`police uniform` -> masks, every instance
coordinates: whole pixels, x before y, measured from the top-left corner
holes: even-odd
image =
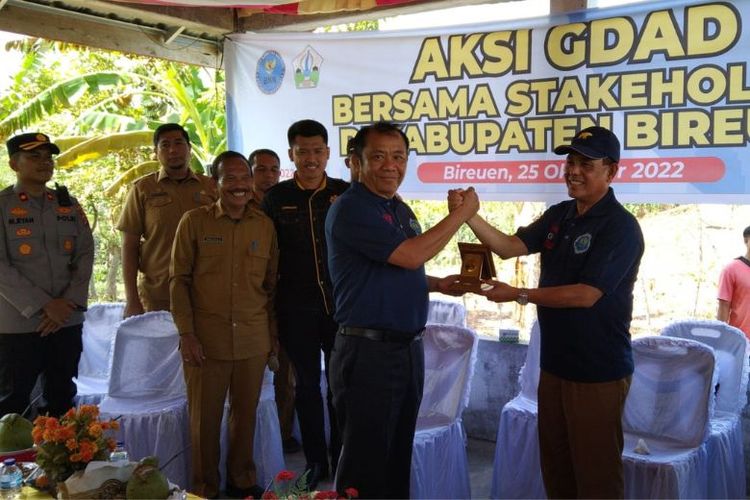
[[[0,249],[0,414],[20,413],[28,406],[30,394],[40,373],[44,374],[43,394],[50,414],[60,415],[73,405],[76,389],[72,378],[76,376],[82,347],[81,330],[94,258],[94,242],[86,217],[79,203],[69,195],[65,188],[45,189],[40,197],[31,196],[17,184],[0,191],[0,237],[3,243]],[[36,331],[42,320],[42,308],[56,297],[71,300],[77,307],[63,327],[44,338]],[[59,153],[58,149],[42,134],[38,134],[45,146]]]
[[[187,178],[177,181],[170,178],[162,167],[158,172],[147,175],[135,181],[128,195],[117,227],[120,231],[141,236],[139,255],[139,295],[145,311],[169,310],[169,268],[172,245],[176,229],[182,215],[189,210],[212,203],[217,198],[214,182],[210,177],[190,171]]]
[[[193,488],[196,493],[210,499],[219,494],[219,478],[218,473],[220,428],[227,390],[230,396],[229,440],[230,448],[227,463],[227,484],[243,491],[256,483],[253,449],[256,409],[265,367],[272,345],[275,329],[272,297],[276,284],[278,249],[273,223],[264,214],[248,204],[241,219],[233,220],[223,210],[219,201],[211,205],[192,210],[185,214],[177,229],[170,272],[172,312],[179,334],[195,334],[201,343],[205,357],[202,366],[184,365],[189,407],[192,448]]]

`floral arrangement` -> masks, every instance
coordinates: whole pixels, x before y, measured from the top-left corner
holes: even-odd
[[[44,471],[48,481],[63,481],[76,471],[84,470],[89,462],[96,460],[106,460],[116,444],[114,439],[105,435],[107,431],[119,429],[119,424],[115,420],[99,421],[99,407],[92,405],[83,405],[78,408],[72,408],[58,419],[53,417],[40,416],[35,419],[32,436],[37,449],[36,461]]]
[[[337,500],[358,498],[359,492],[354,488],[347,488],[345,491],[346,496],[341,496],[335,491],[308,491],[306,485],[306,473],[296,480],[296,476],[294,472],[286,470],[282,470],[276,476],[273,482],[273,490],[265,492],[261,498],[264,500],[278,500],[282,499],[291,500],[315,500],[330,499]]]

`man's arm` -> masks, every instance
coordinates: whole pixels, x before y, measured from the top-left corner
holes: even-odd
[[[508,235],[498,230],[492,226],[477,213],[466,222],[479,240],[490,248],[492,252],[496,254],[503,259],[525,255],[529,253],[528,249],[523,241],[515,235]],[[449,211],[455,210],[463,204],[465,191],[460,189],[456,190],[450,190],[448,196],[448,205]]]
[[[435,256],[447,244],[463,223],[473,216],[479,208],[478,196],[472,187],[464,192],[464,200],[461,206],[451,212],[436,225],[418,236],[404,240],[391,254],[388,259],[388,263],[408,269],[417,269]]]
[[[137,278],[139,258],[140,240],[140,235],[124,232],[122,232],[122,270],[126,300],[126,304],[124,310],[124,318],[145,313],[144,309],[138,295],[137,286]]]
[[[201,366],[205,356],[200,341],[195,334],[194,323],[194,314],[190,293],[193,283],[193,271],[195,259],[195,238],[189,214],[183,216],[177,228],[172,250],[170,266],[170,290],[171,312],[180,337],[180,350],[185,363]]]
[[[731,308],[730,306],[730,302],[722,299],[718,299],[717,317],[716,317],[718,321],[728,322]]]
[[[517,300],[524,290],[528,295],[528,302],[547,307],[556,308],[590,308],[602,297],[603,292],[597,288],[583,283],[531,289],[524,289],[513,287],[505,283],[496,281],[485,281],[494,287],[480,293],[490,300],[496,302],[509,302]]]

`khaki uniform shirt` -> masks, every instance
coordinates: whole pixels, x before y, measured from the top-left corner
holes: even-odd
[[[88,289],[94,258],[94,243],[91,231],[82,208],[74,198],[69,198],[73,205],[67,206],[61,205],[55,190],[46,189],[40,198],[29,196],[17,186],[12,186],[0,191],[0,241],[0,334],[35,332],[40,323],[43,305],[56,298],[66,298],[78,305],[80,310],[75,312],[64,326],[76,325],[83,322],[83,311],[87,307]]]
[[[214,183],[211,178],[191,171],[186,179],[179,181],[172,181],[162,167],[159,171],[142,177],[134,183],[129,193],[117,226],[120,231],[141,236],[139,255],[139,295],[146,311],[169,310],[169,266],[173,240],[177,226],[183,214],[189,210],[212,203],[217,199]]]
[[[271,338],[276,335],[272,298],[277,281],[278,249],[276,235],[272,221],[257,209],[247,206],[242,219],[234,221],[223,210],[219,201],[211,205],[189,211],[181,220],[174,242],[170,272],[170,286],[173,317],[180,335],[193,333],[199,338],[207,358],[222,360],[238,360],[269,353],[271,349]]]

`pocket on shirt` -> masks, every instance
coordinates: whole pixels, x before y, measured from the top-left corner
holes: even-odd
[[[231,258],[225,244],[204,244],[199,243],[196,266],[196,273],[200,274],[205,273],[220,273],[224,264]]]
[[[145,199],[145,206],[146,220],[156,222],[162,220],[166,211],[170,209],[173,204],[172,198],[168,195],[153,196],[153,195]]]

